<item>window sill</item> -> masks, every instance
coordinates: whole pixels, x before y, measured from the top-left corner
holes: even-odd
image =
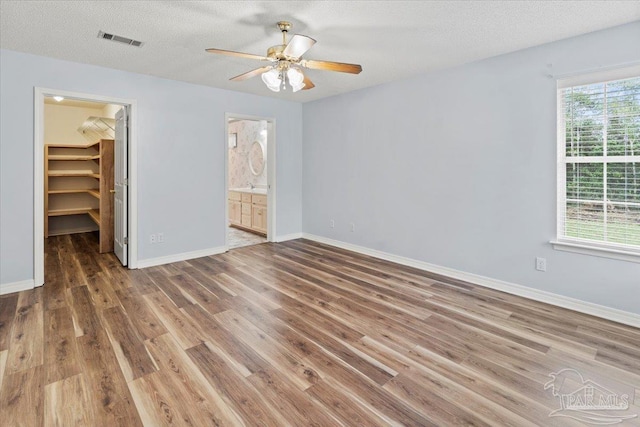
[[[631,262],[640,263],[640,252],[630,250],[626,250],[618,248],[613,248],[598,246],[583,242],[575,241],[570,241],[552,240],[551,243],[554,249],[557,250],[594,256],[607,258]]]

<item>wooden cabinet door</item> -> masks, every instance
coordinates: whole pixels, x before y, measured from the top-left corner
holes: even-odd
[[[233,224],[241,224],[241,202],[239,201],[233,200],[229,200],[229,222]]]
[[[267,210],[264,206],[253,205],[252,210],[252,228],[257,231],[267,233]]]
[[[251,194],[242,193],[241,214],[241,224],[246,227],[251,228],[252,226],[252,220],[251,207],[250,198]],[[247,198],[244,196],[249,196],[249,202],[246,202]]]

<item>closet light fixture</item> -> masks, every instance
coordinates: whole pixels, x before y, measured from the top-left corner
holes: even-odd
[[[53,96],[53,98],[56,102],[60,102],[64,100],[65,98],[61,96]]]

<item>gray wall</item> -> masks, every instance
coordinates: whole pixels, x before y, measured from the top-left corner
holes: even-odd
[[[116,97],[137,99],[138,105],[139,260],[222,246],[225,241],[224,151],[228,145],[225,130],[225,112],[276,118],[277,156],[277,235],[301,232],[301,200],[302,112],[300,104],[264,97],[222,90],[120,71],[9,51],[0,50],[0,284],[33,279],[33,114],[34,86]],[[164,231],[165,243],[150,245],[148,235]]]
[[[556,251],[547,243],[556,236],[556,81],[545,76],[550,72],[557,75],[640,60],[640,23],[635,23],[446,70],[310,103],[303,104],[303,231],[337,240],[640,314],[640,264]],[[547,273],[534,270],[534,257],[547,257]],[[356,232],[349,232],[348,223],[355,222]],[[335,219],[335,229],[329,228],[330,219]]]

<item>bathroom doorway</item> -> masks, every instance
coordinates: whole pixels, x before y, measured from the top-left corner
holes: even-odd
[[[227,218],[226,223],[226,248],[232,249],[270,242],[273,235],[275,179],[273,175],[275,150],[274,125],[273,119],[227,114],[226,121],[226,189]]]

